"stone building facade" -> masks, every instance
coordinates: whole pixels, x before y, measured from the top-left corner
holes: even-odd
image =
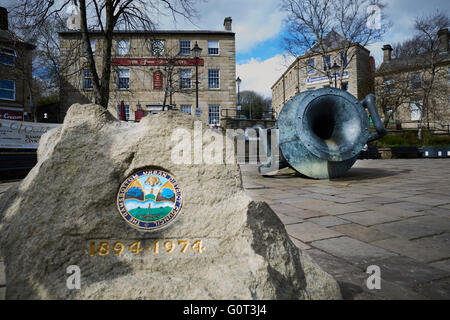
[[[298,57],[295,60],[275,83],[272,87],[272,106],[275,113],[278,114],[286,102],[297,94],[303,91],[335,86],[335,77],[333,72],[331,80],[327,75],[326,70],[335,63],[340,66],[346,65],[343,73],[342,82],[342,89],[347,90],[359,99],[363,99],[367,94],[373,92],[373,84],[374,62],[373,57],[370,56],[370,51],[358,44],[354,44],[348,49],[347,58],[342,52],[343,48],[338,46],[331,48],[327,52],[327,61],[325,62],[322,55],[317,53],[315,54],[308,53]],[[340,87],[341,79],[339,71],[336,77],[337,86]]]
[[[4,8],[0,6],[0,119],[21,121],[34,119],[34,110],[32,98],[32,53],[36,46],[26,42],[9,30],[8,19],[8,11]]]
[[[208,30],[204,31],[125,31],[115,31],[113,37],[112,60],[112,71],[110,87],[109,111],[118,118],[122,101],[125,108],[126,120],[134,121],[147,114],[161,111],[163,105],[171,105],[175,108],[199,117],[211,125],[220,125],[221,109],[236,109],[235,35],[231,29],[231,18],[226,18],[224,22],[225,30],[219,31]],[[93,100],[92,81],[87,66],[87,62],[81,42],[80,32],[61,32],[59,36],[61,49],[62,81],[60,94],[62,117],[70,106],[75,103],[87,103]],[[102,35],[98,32],[90,32],[90,38],[98,73],[101,69]],[[191,51],[196,43],[202,50],[198,61],[199,101],[199,110],[196,110],[196,62]]]
[[[377,70],[375,77],[375,85],[377,100],[377,105],[381,114],[399,129],[417,129],[426,127],[433,131],[450,132],[450,68],[449,35],[448,29],[441,29],[437,34],[438,46],[434,52],[426,52],[416,55],[401,56],[392,58],[393,47],[388,44],[383,47],[383,62]],[[428,104],[424,103],[427,98]]]

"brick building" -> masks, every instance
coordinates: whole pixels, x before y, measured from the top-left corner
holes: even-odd
[[[236,107],[235,35],[231,27],[232,20],[228,17],[224,21],[224,30],[170,31],[165,30],[149,31],[116,31],[113,35],[112,64],[112,76],[111,74],[109,109],[113,115],[119,117],[119,106],[123,100],[127,120],[137,120],[145,114],[160,112],[165,101],[183,112],[200,115],[201,119],[212,125],[220,124],[220,109]],[[62,117],[73,103],[87,103],[93,101],[92,81],[81,41],[81,33],[73,31],[59,33],[61,51],[62,81],[60,94]],[[102,36],[100,32],[91,32],[90,37],[98,72],[101,70]],[[199,111],[196,112],[196,63],[191,51],[196,42],[202,50],[198,69],[199,91]]]
[[[434,52],[425,52],[415,55],[400,56],[395,58],[392,57],[393,47],[388,44],[383,47],[384,56],[383,62],[377,70],[375,77],[375,84],[377,100],[377,104],[381,114],[390,118],[390,122],[396,123],[397,129],[417,129],[421,126],[430,128],[430,130],[450,132],[450,68],[449,35],[448,29],[441,29],[437,34],[438,46]],[[428,104],[424,103],[427,98]]]
[[[325,46],[327,50],[326,58],[321,54],[314,50],[314,46],[303,55],[296,58],[295,60],[275,83],[272,87],[272,106],[274,111],[278,114],[286,102],[298,93],[308,90],[313,90],[325,87],[335,86],[335,79],[334,72],[329,70],[335,63],[340,66],[345,65],[342,80],[342,89],[347,90],[359,99],[363,99],[367,94],[373,92],[373,75],[375,68],[373,57],[370,57],[370,51],[357,43],[351,44],[346,55],[344,53],[343,37],[332,30],[324,39]],[[339,71],[336,76],[336,81],[339,88],[341,81]],[[331,73],[331,83],[327,73]]]
[[[13,120],[34,120],[34,110],[32,102],[32,52],[36,46],[26,42],[9,30],[8,19],[8,11],[4,8],[0,6],[0,119]]]

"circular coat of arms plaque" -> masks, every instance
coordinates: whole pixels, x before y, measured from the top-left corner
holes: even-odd
[[[173,175],[165,171],[156,169],[150,169],[136,172],[127,178],[120,186],[117,196],[117,207],[122,217],[127,223],[133,227],[143,231],[153,231],[165,228],[177,218],[181,210],[182,204],[182,190],[178,183]]]

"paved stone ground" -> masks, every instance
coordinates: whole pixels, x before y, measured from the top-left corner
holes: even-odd
[[[247,192],[253,199],[266,201],[278,215],[295,244],[309,253],[317,263],[337,279],[345,299],[450,299],[450,159],[399,159],[395,160],[359,160],[344,178],[330,180],[315,180],[302,177],[290,169],[282,169],[277,176],[265,177],[258,175],[255,165],[241,165],[244,184]],[[369,265],[378,265],[381,271],[381,289],[368,290],[366,283],[369,276],[366,272]]]
[[[277,176],[265,177],[258,175],[255,165],[241,165],[244,185],[249,195],[256,200],[263,200],[269,203],[284,224],[294,243],[300,248],[307,251],[319,265],[337,279],[345,299],[450,299],[450,159],[406,159],[402,160],[359,160],[344,178],[329,180],[314,180],[302,177],[289,169],[283,169]],[[365,283],[369,276],[366,272],[368,265],[378,265],[381,270],[381,289],[369,290]],[[4,298],[6,287],[3,259],[0,252],[0,299]],[[0,194],[16,182],[0,183]]]

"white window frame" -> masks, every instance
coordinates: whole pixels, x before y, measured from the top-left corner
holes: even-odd
[[[192,105],[188,104],[184,104],[180,105],[180,112],[184,112],[190,115],[192,115]]]
[[[210,104],[212,105],[208,105],[208,123],[210,126],[213,125],[219,125],[220,123],[220,105],[218,104]],[[217,108],[217,110],[212,110],[213,108]],[[212,115],[214,115],[214,118],[212,118]],[[213,121],[214,120],[216,121]]]
[[[180,83],[180,89],[184,90],[191,89],[192,87],[192,70],[190,69],[180,69],[180,75],[179,73]],[[189,87],[185,87],[184,84],[187,79],[189,79]],[[190,75],[188,76],[190,77],[186,77],[186,74]]]
[[[117,88],[120,90],[129,90],[130,88],[130,69],[118,69],[117,72]],[[121,73],[123,73],[124,72],[128,72],[128,87],[121,87],[120,84],[120,79],[126,79],[127,77],[122,76],[121,78]]]
[[[15,80],[3,79],[1,81],[9,81],[13,83],[13,90],[5,88],[0,88],[0,90],[8,91],[12,91],[13,92],[13,99],[5,98],[1,98],[0,96],[0,100],[15,101],[16,99],[16,87]]]
[[[208,69],[208,89],[213,90],[219,90],[220,88],[220,69]],[[211,86],[211,84],[210,80],[212,80],[212,78],[215,82],[217,80],[217,87],[215,87]],[[217,77],[211,77],[211,72],[214,72],[212,71],[217,71]]]
[[[130,40],[128,39],[121,39],[117,40],[117,55],[121,56],[128,55],[130,52]],[[126,53],[125,51],[121,52],[121,49],[126,49]],[[120,44],[127,43],[127,46],[122,45]]]
[[[421,110],[417,105],[418,102],[421,104],[422,103],[421,101],[411,101],[410,104],[410,115],[411,121],[420,121],[422,118],[422,112]]]
[[[208,40],[208,55],[219,55],[220,53],[219,40]],[[212,53],[211,54],[210,49],[217,49],[217,53]],[[216,46],[212,46],[216,44],[218,45]]]
[[[422,73],[420,72],[415,72],[410,74],[410,86],[412,91],[418,90],[422,89]],[[413,85],[417,84],[418,86],[416,87]],[[417,76],[417,80],[416,78]]]
[[[179,40],[180,52],[181,55],[191,55],[191,40],[186,40],[182,39],[184,40]],[[188,42],[189,44],[189,49],[187,52],[187,46],[182,46],[182,43],[186,43],[185,44]],[[182,51],[185,50],[185,52]]]
[[[327,55],[326,57],[322,57],[323,63],[323,70],[327,70],[327,69],[331,68],[331,55]]]
[[[313,59],[308,59],[307,64],[307,74],[314,74],[316,73],[315,66],[315,59],[311,58]],[[310,63],[312,60],[312,64]]]
[[[130,109],[129,105],[124,105],[125,116],[125,120],[128,121],[130,120]],[[120,121],[120,105],[118,105],[117,108],[117,115],[118,115],[117,117]]]
[[[13,49],[6,47],[0,47],[0,55],[5,56],[13,57],[13,64],[5,63],[0,62],[1,64],[9,66],[15,66],[15,58],[17,57],[17,53],[15,49]],[[6,52],[9,51],[11,52]]]
[[[151,41],[151,50],[152,56],[159,56],[164,55],[165,43],[165,41],[161,39],[156,39]],[[157,47],[158,45],[159,42],[159,47]]]

